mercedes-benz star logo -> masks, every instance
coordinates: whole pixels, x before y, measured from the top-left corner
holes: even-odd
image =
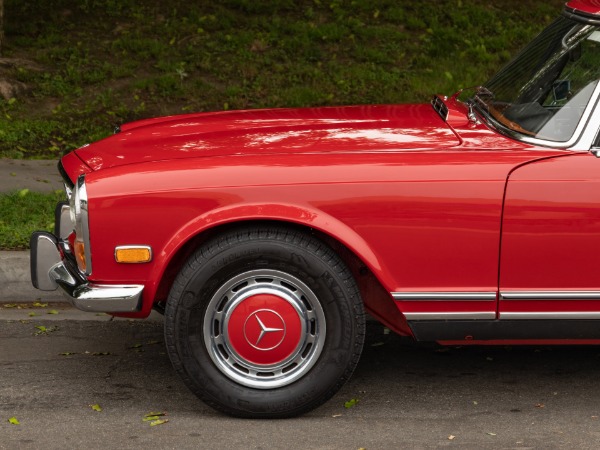
[[[279,346],[285,337],[285,323],[282,317],[273,310],[262,309],[252,313],[247,319],[244,328],[244,334],[247,342],[253,347],[259,350],[271,350]]]

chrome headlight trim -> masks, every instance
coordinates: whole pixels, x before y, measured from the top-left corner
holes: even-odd
[[[71,222],[72,222],[74,228],[75,228],[76,222],[76,207],[78,192],[77,194],[78,189],[75,185],[72,190],[70,189],[67,194],[69,203],[70,213]],[[67,187],[66,184],[65,187]],[[70,196],[69,194],[70,191]]]
[[[70,187],[65,183],[63,183],[64,189],[68,200],[70,201],[71,198],[73,194],[71,187]]]
[[[73,198],[73,209],[75,221],[75,231],[77,238],[79,238],[83,241],[85,254],[86,266],[85,275],[89,276],[92,272],[92,266],[90,242],[89,229],[88,202],[87,191],[85,181],[85,175],[81,174],[78,178],[72,198]]]

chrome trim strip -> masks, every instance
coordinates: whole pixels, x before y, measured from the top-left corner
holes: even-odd
[[[60,261],[50,268],[48,272],[48,276],[58,285],[59,281],[69,286],[76,286],[77,282],[68,270],[62,261]]]
[[[73,190],[64,182],[63,183],[64,189],[68,200],[70,200],[73,194]]]
[[[583,290],[579,291],[535,291],[501,291],[500,296],[501,300],[541,300],[539,299],[548,300],[600,300],[600,291]]]
[[[415,313],[405,312],[403,313],[407,320],[411,321],[418,320],[488,320],[496,318],[496,312],[417,312]]]
[[[88,276],[92,274],[92,264],[90,240],[89,229],[88,202],[87,191],[85,181],[85,175],[80,175],[77,182],[76,199],[77,204],[75,208],[79,208],[81,227],[82,236],[84,243],[84,249],[86,261],[86,269],[85,274]]]
[[[70,206],[67,204],[61,204],[58,218],[59,222],[55,228],[55,234],[59,239],[66,240],[74,228],[71,218]]]
[[[391,295],[397,301],[496,301],[496,292],[392,292]]]
[[[600,312],[591,311],[589,312],[500,312],[500,320],[529,320],[533,319],[542,320],[571,319],[569,320],[591,320],[600,319]]]
[[[140,301],[144,287],[143,285],[105,285],[85,284],[76,288],[71,295],[67,294],[70,299],[73,306],[81,310],[91,312],[132,312],[139,311]]]

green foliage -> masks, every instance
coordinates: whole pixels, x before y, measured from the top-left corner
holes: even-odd
[[[268,107],[414,102],[427,101],[432,93],[451,93],[465,87],[482,83],[559,12],[564,0],[537,0],[484,2],[480,0],[443,0],[432,2],[377,0],[298,0],[227,0],[219,2],[112,0],[6,0],[6,56],[35,62],[16,66],[13,76],[30,87],[30,94],[11,103],[0,100],[0,157],[51,158],[110,133],[114,124],[152,116],[194,111]]]
[[[0,250],[11,249],[26,249],[29,245],[29,239],[32,232],[40,230],[53,231],[54,225],[53,221],[55,205],[66,197],[63,192],[48,194],[36,193],[25,189],[20,191],[7,194],[0,194],[0,210],[2,214],[0,218]]]

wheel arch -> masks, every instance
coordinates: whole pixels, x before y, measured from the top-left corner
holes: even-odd
[[[179,242],[175,242],[175,238],[166,246],[163,255],[163,262],[160,266],[160,273],[153,274],[151,279],[158,280],[153,297],[155,303],[166,301],[169,291],[176,276],[185,262],[201,244],[222,233],[250,226],[278,226],[291,228],[314,236],[328,245],[335,251],[349,268],[357,283],[366,309],[370,313],[399,334],[406,335],[411,334],[408,326],[399,311],[386,285],[390,285],[388,280],[389,274],[377,256],[360,236],[348,227],[331,216],[324,217],[305,210],[299,211],[297,207],[292,209],[296,216],[291,215],[267,218],[248,215],[247,206],[244,215],[236,216],[231,213],[225,221],[203,220],[206,226],[194,229],[189,227],[185,239],[179,238]],[[312,219],[310,224],[301,220],[298,216]],[[264,214],[264,207],[257,210]]]

